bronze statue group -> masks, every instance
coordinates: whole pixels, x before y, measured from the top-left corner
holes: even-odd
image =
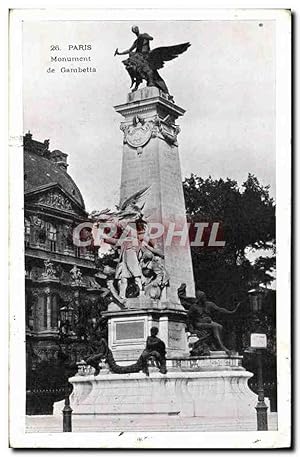
[[[159,88],[163,93],[169,95],[169,91],[165,82],[157,71],[163,67],[165,62],[172,60],[187,50],[190,45],[188,42],[172,46],[160,47],[150,50],[150,41],[154,40],[148,33],[140,33],[138,26],[132,26],[132,32],[136,35],[136,39],[130,48],[121,52],[117,48],[114,55],[125,55],[129,54],[129,56],[123,63],[130,76],[132,84],[131,88],[134,84],[133,91],[136,91],[143,80],[146,80],[147,86]]]
[[[215,311],[227,314],[232,314],[236,312],[240,304],[239,302],[233,310],[220,307],[213,302],[207,300],[205,293],[199,290],[196,291],[196,297],[186,297],[186,284],[182,284],[178,289],[178,295],[181,303],[187,311],[187,325],[186,329],[189,333],[197,336],[198,338],[191,351],[191,356],[197,357],[210,355],[210,350],[220,349],[224,351],[230,356],[231,352],[224,344],[222,338],[222,325],[212,320],[212,313]],[[146,342],[146,346],[136,363],[125,366],[121,366],[116,363],[106,340],[103,336],[96,337],[94,344],[94,353],[86,359],[86,363],[95,369],[94,374],[96,377],[100,372],[100,364],[103,359],[108,365],[111,372],[120,374],[129,373],[134,373],[142,371],[149,377],[149,361],[152,361],[162,375],[167,373],[166,360],[166,347],[164,342],[158,337],[159,329],[156,327],[152,327]]]

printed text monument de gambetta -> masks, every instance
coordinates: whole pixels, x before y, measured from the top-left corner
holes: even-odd
[[[51,74],[55,73],[70,74],[95,73],[98,69],[92,65],[92,59],[91,53],[92,49],[92,44],[71,44],[65,45],[55,44],[51,44],[49,48],[50,53],[49,58],[50,66],[47,66],[46,72]]]

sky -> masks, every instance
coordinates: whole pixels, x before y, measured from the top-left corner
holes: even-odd
[[[130,84],[130,79],[121,62],[124,56],[114,56],[115,49],[123,50],[129,48],[135,38],[131,31],[131,25],[138,25],[142,31],[154,37],[150,48],[173,45],[188,41],[192,44],[187,52],[165,65],[160,71],[178,105],[186,110],[185,115],[177,121],[181,130],[178,139],[183,179],[192,173],[205,177],[236,179],[240,185],[247,179],[248,172],[255,174],[263,185],[270,185],[271,196],[275,197],[275,27],[274,21],[203,21],[190,21],[140,21],[136,24],[129,21],[63,21],[23,22],[23,91],[24,133],[30,130],[34,138],[41,141],[50,138],[50,150],[58,149],[68,154],[69,171],[82,193],[88,211],[114,206],[119,200],[123,135],[120,129],[121,116],[114,111],[113,106],[125,103]],[[60,73],[60,66],[77,67],[77,63],[50,63],[51,56],[91,56],[91,62],[78,65],[95,67],[98,71],[87,73]],[[92,51],[68,51],[68,45],[92,45]],[[50,51],[51,45],[60,47],[60,51]],[[56,73],[47,73],[48,67],[54,68]]]

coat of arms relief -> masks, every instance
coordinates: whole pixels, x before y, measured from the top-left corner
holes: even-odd
[[[162,119],[157,115],[151,119],[145,119],[138,115],[133,118],[131,125],[125,122],[121,123],[120,129],[124,132],[124,143],[137,150],[137,154],[141,155],[143,151],[143,147],[153,138],[159,137],[172,145],[177,145],[177,136],[180,131],[179,126],[175,125],[174,121],[168,116],[164,119]]]

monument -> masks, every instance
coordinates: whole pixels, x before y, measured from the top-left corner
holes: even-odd
[[[222,327],[212,320],[211,314],[216,310],[230,314],[235,313],[208,302],[203,292],[195,290],[185,211],[177,138],[180,130],[176,122],[186,112],[176,104],[158,70],[168,61],[188,50],[189,43],[150,50],[151,36],[134,26],[132,30],[137,37],[132,46],[124,52],[115,51],[115,55],[130,54],[123,63],[134,86],[125,103],[115,106],[115,110],[122,116],[123,147],[120,201],[115,210],[104,210],[90,214],[94,224],[94,237],[101,235],[101,241],[111,245],[115,253],[115,269],[107,265],[103,270],[110,295],[110,303],[104,317],[108,320],[108,342],[100,336],[97,351],[79,364],[78,373],[68,381],[74,386],[70,401],[74,415],[92,415],[104,430],[125,429],[143,424],[144,429],[155,427],[153,419],[171,416],[175,428],[189,430],[219,429],[255,429],[255,411],[256,395],[248,388],[247,381],[252,375],[242,367],[242,357],[226,348],[222,340]],[[167,421],[160,420],[159,431],[167,427]],[[144,79],[147,87],[138,88]],[[56,404],[56,412],[61,410],[61,404]]]

